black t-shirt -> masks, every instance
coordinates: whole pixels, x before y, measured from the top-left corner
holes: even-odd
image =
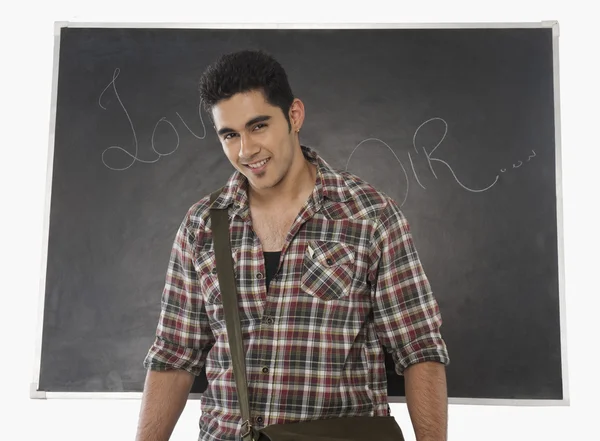
[[[281,252],[264,252],[265,263],[266,271],[266,286],[268,292],[270,282],[277,271],[279,264],[280,256]]]

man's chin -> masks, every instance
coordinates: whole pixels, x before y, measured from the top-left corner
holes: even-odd
[[[252,189],[256,191],[260,191],[272,189],[278,186],[282,180],[282,178],[277,179],[277,177],[272,174],[269,176],[265,176],[267,172],[265,169],[265,172],[259,174],[249,173],[243,173],[246,177]]]
[[[255,191],[262,191],[269,190],[277,188],[280,181],[273,180],[269,180],[263,179],[265,180],[258,179],[248,179],[249,184],[251,188]]]
[[[268,189],[273,187],[272,183],[262,178],[252,175],[250,176],[246,176],[250,185],[251,186],[253,190],[259,191]]]

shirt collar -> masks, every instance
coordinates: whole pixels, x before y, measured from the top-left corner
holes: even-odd
[[[346,202],[352,198],[352,196],[348,188],[343,174],[336,171],[322,158],[313,150],[305,146],[301,146],[302,152],[305,158],[311,163],[317,166],[317,176],[315,188],[313,195],[316,205],[320,206],[325,198],[326,199],[337,202]],[[214,208],[224,209],[232,205],[234,206],[234,213],[246,209],[248,204],[248,194],[247,190],[248,182],[245,176],[236,170],[230,177],[214,204]]]

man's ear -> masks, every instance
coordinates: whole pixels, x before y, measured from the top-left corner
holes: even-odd
[[[297,133],[300,129],[302,127],[305,115],[305,110],[303,102],[299,99],[295,98],[291,105],[288,113],[292,131]]]

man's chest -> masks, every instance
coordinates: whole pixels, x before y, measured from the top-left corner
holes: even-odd
[[[269,292],[275,300],[283,295],[298,296],[326,301],[343,298],[356,289],[361,292],[366,286],[367,273],[370,267],[369,258],[371,251],[372,222],[364,219],[331,219],[317,214],[305,222],[289,218],[274,220],[264,219],[258,222],[249,222],[234,218],[231,227],[231,237],[232,257],[239,296],[250,304],[266,302]],[[206,242],[197,256],[195,264],[205,301],[209,303],[220,302],[220,290],[218,286],[212,243]],[[282,251],[279,271],[268,292],[264,280],[266,273],[263,251]]]
[[[252,213],[252,222],[251,227],[260,241],[263,251],[281,251],[284,247],[286,238],[297,216],[295,212],[288,211],[274,214],[260,213]]]

